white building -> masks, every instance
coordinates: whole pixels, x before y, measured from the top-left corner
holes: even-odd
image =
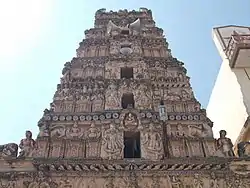
[[[223,129],[227,130],[227,136],[232,139],[232,143],[236,144],[241,141],[250,141],[250,77],[250,27],[236,26],[231,25],[229,26],[218,27],[213,29],[213,39],[215,43],[223,62],[222,63],[214,88],[211,95],[207,110],[208,117],[214,122],[214,132],[218,133],[219,130]]]

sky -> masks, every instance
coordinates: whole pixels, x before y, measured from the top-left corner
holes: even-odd
[[[1,130],[0,145],[12,142],[19,143],[21,139],[25,137],[25,130],[31,130],[35,138],[38,132],[37,123],[42,116],[44,108],[48,108],[56,89],[56,85],[60,82],[61,73],[64,63],[76,56],[76,49],[84,37],[84,31],[92,27],[94,23],[94,15],[96,11],[101,8],[105,8],[109,11],[122,9],[137,10],[141,7],[146,7],[152,10],[157,26],[164,29],[164,33],[174,56],[185,63],[196,98],[200,101],[203,107],[206,107],[222,61],[212,40],[212,27],[232,24],[250,26],[250,0],[211,0],[207,1],[195,0],[142,0],[128,0],[124,1],[112,0],[93,0],[91,1],[83,0],[9,0],[7,1],[0,1],[0,81],[1,85],[0,100],[1,107],[0,112],[1,121],[0,126]]]

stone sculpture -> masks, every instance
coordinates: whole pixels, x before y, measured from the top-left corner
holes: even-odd
[[[14,143],[7,143],[9,144],[0,145],[0,158],[3,157],[17,157],[18,151],[18,145]]]
[[[233,148],[232,150],[233,146],[233,143],[232,145],[231,139],[227,138],[226,135],[227,134],[225,130],[221,130],[220,133],[220,137],[217,141],[217,150],[221,152],[225,157],[233,157],[234,155]]]
[[[20,142],[19,147],[21,150],[19,154],[19,157],[32,157],[34,150],[35,152],[36,147],[36,143],[34,139],[32,137],[32,132],[30,131],[26,131],[26,135],[25,133],[26,138],[22,139]]]

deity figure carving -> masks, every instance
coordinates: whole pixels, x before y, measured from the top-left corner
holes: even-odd
[[[217,141],[217,152],[220,152],[223,156],[228,157],[233,157],[234,155],[233,148],[232,150],[233,146],[233,143],[232,145],[231,139],[227,138],[226,136],[227,132],[224,130],[222,130],[218,133],[220,133],[220,137]]]
[[[138,123],[137,118],[134,114],[130,113],[128,113],[127,115],[126,113],[124,120],[122,122],[122,127],[123,125],[124,124],[126,128],[131,128],[133,129],[137,127]]]
[[[26,138],[22,139],[20,142],[19,147],[21,150],[19,154],[19,157],[32,157],[33,154],[36,148],[36,143],[34,139],[32,137],[32,132],[30,131],[26,131]]]
[[[135,97],[136,95],[136,105],[138,109],[150,109],[152,105],[151,104],[150,95],[149,91],[145,89],[146,90],[142,90],[138,89],[136,91]]]
[[[78,126],[77,122],[75,122],[72,127],[67,129],[66,132],[66,137],[69,138],[80,138],[82,137],[84,133],[82,129],[78,127]]]
[[[116,88],[117,87],[113,84],[111,84],[107,90],[106,92],[105,99],[106,99],[105,104],[105,109],[115,109],[120,108],[120,102],[118,98],[118,94]]]
[[[101,136],[101,132],[99,128],[96,128],[95,124],[93,123],[91,123],[90,127],[87,131],[86,133],[86,137],[90,139],[96,139],[100,137]]]
[[[181,92],[181,97],[183,101],[190,100],[191,98],[191,96],[187,91],[183,90]]]
[[[150,159],[155,160],[162,159],[163,157],[163,143],[160,133],[156,130],[155,129],[154,125],[151,123],[149,126],[149,130],[144,132],[142,136],[142,143],[145,157]]]
[[[99,111],[103,110],[104,102],[104,96],[100,93],[97,94],[91,97],[93,98],[91,98],[92,104],[92,110],[93,112],[98,111]]]
[[[14,143],[7,143],[9,144],[0,145],[0,158],[3,157],[17,157],[18,151],[18,145]]]
[[[81,99],[76,102],[76,107],[75,111],[78,112],[90,112],[91,108],[91,104],[90,97],[89,95],[81,95],[80,98]]]
[[[171,179],[172,188],[182,188],[183,186],[183,185],[180,179],[178,178],[175,177],[177,176],[172,176]]]
[[[211,188],[219,188],[220,186],[219,187],[219,182],[217,178],[216,177],[214,172],[211,173],[210,187]]]
[[[106,130],[103,131],[102,138],[103,138],[102,143],[102,154],[101,152],[102,158],[113,159],[119,159],[121,158],[124,146],[123,141],[123,136],[122,132],[117,129],[114,124],[110,124],[110,128]]]
[[[56,126],[54,126],[50,131],[51,138],[56,137],[57,138],[61,138],[65,136],[66,134],[66,130],[64,126],[60,125]]]
[[[193,182],[194,188],[203,188],[204,183],[203,182],[200,176],[198,175],[200,174],[194,174],[194,177]]]

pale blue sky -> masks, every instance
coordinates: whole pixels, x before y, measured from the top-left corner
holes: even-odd
[[[220,66],[221,60],[213,43],[211,35],[212,28],[216,26],[231,24],[244,25],[250,25],[250,0],[244,0],[154,0],[127,0],[123,1],[113,0],[94,0],[90,1],[84,0],[9,0],[0,2],[0,21],[1,25],[0,34],[0,75],[1,87],[0,98],[1,108],[0,113],[1,121],[0,125],[1,131],[0,144],[11,142],[19,142],[24,136],[25,130],[29,129],[33,132],[35,138],[38,132],[37,122],[42,116],[43,110],[49,106],[61,75],[61,71],[65,62],[71,60],[79,43],[84,37],[84,31],[93,26],[94,16],[96,10],[104,7],[108,10],[129,9],[139,9],[139,7],[147,7],[153,11],[153,15],[158,27],[164,28],[164,32],[172,50],[172,54],[180,60],[184,62],[191,80],[192,86],[199,101],[206,107]]]

